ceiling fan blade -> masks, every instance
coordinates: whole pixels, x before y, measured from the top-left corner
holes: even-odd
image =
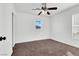
[[[47,14],[50,15],[50,12],[47,11]]]
[[[47,10],[57,10],[57,7],[53,7],[51,8],[47,8]]]
[[[41,12],[37,14],[39,15],[43,12],[41,11]]]
[[[35,8],[37,9],[31,9],[34,10],[43,10],[39,8]]]

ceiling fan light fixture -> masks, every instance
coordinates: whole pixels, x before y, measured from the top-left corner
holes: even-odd
[[[38,15],[42,15],[40,14],[47,15],[45,14],[49,15],[52,14],[48,11],[51,10],[57,10],[59,8],[55,7],[52,7],[48,8],[46,4],[47,3],[42,3],[42,7],[41,8],[31,9],[34,10],[43,10],[39,12]]]
[[[39,15],[43,12],[42,11],[37,14]]]
[[[44,15],[48,12],[42,10],[42,11],[37,14],[40,15],[42,15],[40,14]]]
[[[50,12],[47,11],[47,14],[50,15]]]
[[[47,12],[43,10],[42,13],[44,16]]]

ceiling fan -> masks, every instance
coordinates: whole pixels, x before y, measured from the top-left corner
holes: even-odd
[[[47,10],[57,10],[57,7],[55,7],[47,8],[47,7],[46,3],[42,3],[42,7],[41,8],[31,9],[34,10],[43,10],[39,12],[38,15],[42,14],[43,12],[43,11],[47,13],[49,16],[50,14],[51,13]]]

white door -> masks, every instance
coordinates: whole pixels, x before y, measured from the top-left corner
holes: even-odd
[[[5,35],[6,39],[7,40],[4,40],[0,41],[0,55],[6,55],[4,56],[8,55],[11,55],[12,51],[12,10],[13,12],[12,4],[6,3],[7,4],[3,3],[5,4],[1,3],[3,4],[0,3],[0,36],[3,36],[4,37]]]

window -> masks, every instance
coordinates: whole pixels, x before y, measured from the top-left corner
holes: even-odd
[[[42,23],[40,19],[36,19],[35,22],[35,28],[37,29],[41,29],[42,25]]]

